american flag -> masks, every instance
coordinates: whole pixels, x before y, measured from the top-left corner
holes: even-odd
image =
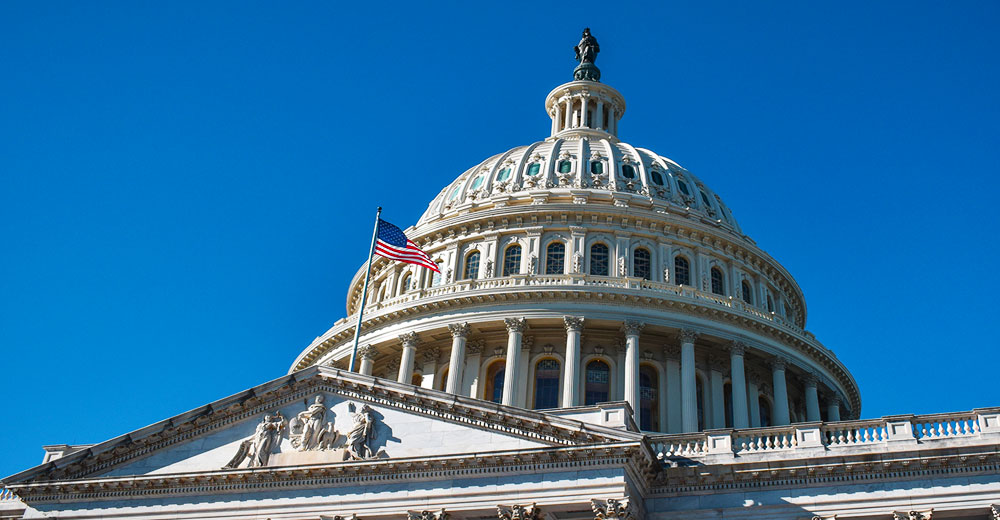
[[[418,248],[416,244],[408,239],[400,228],[379,218],[378,225],[377,238],[375,248],[375,253],[388,259],[419,265],[440,273],[438,266],[432,261],[428,255]]]

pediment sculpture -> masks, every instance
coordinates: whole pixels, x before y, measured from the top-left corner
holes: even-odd
[[[260,424],[258,424],[252,437],[243,441],[240,445],[236,454],[222,469],[235,469],[247,458],[251,459],[247,467],[261,467],[266,466],[275,447],[280,444],[280,437],[287,424],[281,413],[277,412],[273,415],[265,415]]]
[[[338,432],[333,428],[333,423],[326,421],[327,409],[322,395],[318,395],[313,403],[304,411],[297,414],[289,424],[289,438],[291,445],[299,451],[327,450],[331,449],[339,436]]]

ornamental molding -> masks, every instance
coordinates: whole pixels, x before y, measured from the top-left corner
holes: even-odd
[[[567,330],[568,331],[582,332],[583,328],[585,319],[584,317],[570,316],[564,316],[564,323]]]
[[[639,336],[645,324],[638,320],[631,319],[627,319],[623,324],[621,329],[625,336]]]
[[[448,328],[451,334],[454,338],[467,338],[471,331],[471,328],[467,321],[462,323],[452,324],[448,324]]]
[[[378,354],[378,350],[370,344],[366,344],[359,347],[358,352],[358,356],[362,359],[375,360]]]
[[[534,502],[529,505],[513,505],[509,507],[502,505],[497,505],[499,520],[543,520],[543,516],[541,512],[541,508],[537,507]]]
[[[424,363],[437,363],[440,357],[440,347],[431,347],[423,350],[422,355]]]
[[[632,520],[637,518],[632,501],[628,498],[618,499],[609,499],[604,500],[592,499],[592,508],[595,515],[595,520],[612,520]]]
[[[782,356],[776,356],[771,359],[769,363],[773,371],[785,371],[790,363],[788,359]]]
[[[400,342],[404,348],[416,348],[420,342],[420,338],[416,332],[409,332],[397,336]]]
[[[509,334],[510,333],[523,333],[526,327],[526,318],[505,318],[504,322]]]
[[[893,512],[893,520],[932,520],[933,509],[923,511],[917,511],[913,510],[904,512]]]
[[[736,356],[745,356],[747,345],[739,340],[734,340],[728,347],[730,354]]]
[[[467,355],[478,355],[482,353],[485,346],[485,340],[481,339],[473,340],[467,343]]]
[[[694,344],[700,334],[696,331],[691,329],[682,329],[679,334],[679,337],[681,344]]]
[[[408,511],[407,516],[408,520],[449,520],[450,516],[443,507],[438,511],[430,511],[426,510],[418,511]]]

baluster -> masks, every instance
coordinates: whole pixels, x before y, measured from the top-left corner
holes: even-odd
[[[955,435],[955,431],[953,425],[953,421],[949,421],[951,420],[945,422],[946,428],[946,436],[950,437]]]
[[[973,417],[970,421],[972,426],[972,430],[973,434],[977,434],[981,431],[980,430],[977,418]]]

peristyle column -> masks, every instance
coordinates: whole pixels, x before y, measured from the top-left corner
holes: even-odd
[[[584,317],[565,316],[564,321],[567,333],[567,338],[565,356],[565,372],[563,381],[562,402],[562,407],[571,407],[580,405],[578,393],[581,350],[581,335],[584,322]]]
[[[681,394],[682,428],[683,432],[698,432],[697,401],[695,356],[694,345],[698,335],[695,331],[688,329],[683,329],[680,334],[681,348]]]
[[[781,357],[776,357],[771,362],[773,385],[774,411],[772,409],[772,417],[773,425],[778,426],[786,425],[790,424],[789,407],[786,379],[786,372],[787,360]]]
[[[416,347],[419,343],[419,338],[415,331],[399,335],[399,339],[402,344],[402,353],[397,381],[401,383],[410,384],[412,379],[414,367]]]
[[[709,380],[711,391],[712,414],[710,423],[712,428],[725,428],[725,407],[724,384],[723,374],[724,366],[723,360],[714,356],[709,359]]]
[[[761,426],[759,395],[761,382],[761,376],[753,371],[748,378],[747,400],[749,408],[749,414],[750,426],[755,428]]]
[[[521,347],[522,337],[526,324],[526,318],[507,318],[504,320],[508,333],[508,342],[505,368],[503,392],[501,401],[503,405],[514,405],[517,393],[517,383],[521,353]]]
[[[745,370],[744,365],[745,345],[739,341],[735,341],[729,346],[730,356],[731,383],[733,410],[733,428],[749,428]]]
[[[806,420],[812,422],[821,421],[820,407],[818,393],[818,379],[817,375],[811,372],[807,372],[804,381],[805,391],[804,389],[806,409]]]
[[[470,329],[468,323],[453,324],[447,325],[453,337],[452,347],[450,355],[449,369],[446,387],[447,392],[455,394],[459,393],[465,364],[465,350],[467,339]]]
[[[667,406],[666,419],[666,433],[680,433],[682,430],[682,415],[681,406],[682,401],[681,396],[682,392],[680,362],[680,350],[678,346],[674,345],[668,345],[664,349],[666,372],[666,394]]]
[[[622,328],[625,335],[625,399],[633,409],[633,417],[637,426],[641,425],[639,370],[639,361],[638,344],[639,336],[644,324],[639,321],[630,319],[625,321]]]
[[[841,421],[840,412],[840,399],[838,395],[834,394],[828,398],[827,403],[827,421],[832,422]]]
[[[363,375],[372,375],[374,360],[377,355],[377,351],[372,345],[362,345],[358,350],[358,355],[360,358],[360,362],[359,373]]]

